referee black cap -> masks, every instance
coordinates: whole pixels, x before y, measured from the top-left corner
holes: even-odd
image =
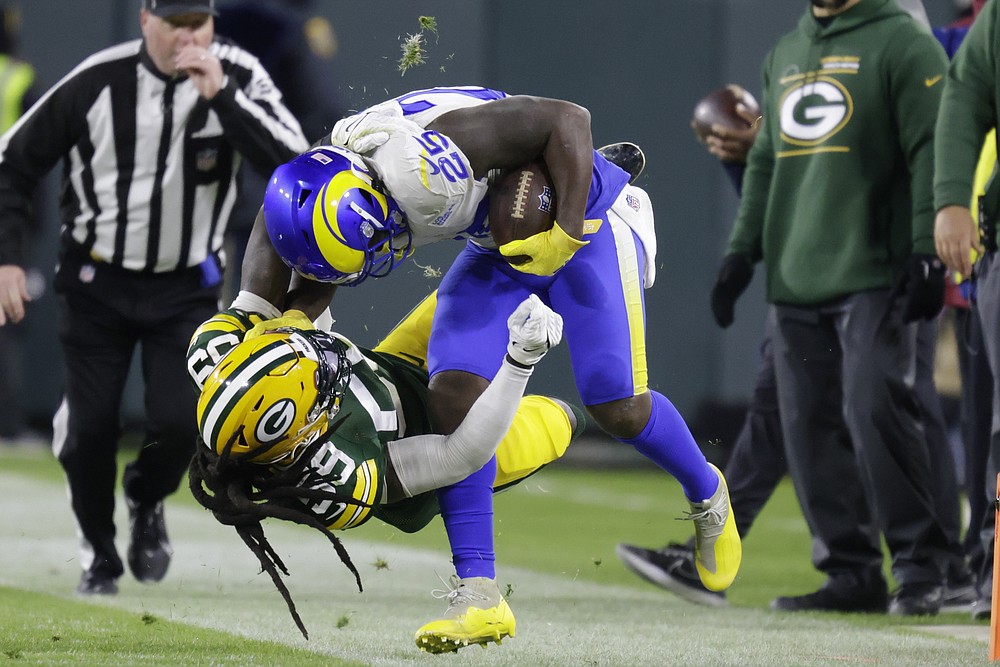
[[[143,6],[153,14],[161,18],[167,18],[178,15],[192,13],[202,13],[217,16],[218,12],[215,8],[215,0],[143,0]]]

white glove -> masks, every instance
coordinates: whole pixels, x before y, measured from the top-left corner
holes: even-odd
[[[549,350],[560,342],[562,336],[563,322],[561,316],[543,303],[536,294],[532,294],[529,298],[523,301],[508,319],[509,339],[507,352],[509,357],[519,364],[530,367],[537,363]]]
[[[387,142],[393,132],[402,132],[419,135],[424,131],[422,127],[411,121],[404,118],[398,106],[381,106],[375,110],[371,110],[342,119],[335,124],[330,136],[331,144],[342,146],[356,153],[363,154],[370,152]]]

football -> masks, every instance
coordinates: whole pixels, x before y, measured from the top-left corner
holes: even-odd
[[[546,167],[542,161],[536,161],[517,168],[504,170],[492,179],[489,188],[489,210],[488,217],[491,234],[498,247],[510,241],[523,239],[552,228],[556,214],[556,194]],[[508,258],[509,263],[517,264],[527,260],[527,255]]]
[[[729,84],[723,88],[713,91],[700,100],[694,108],[691,125],[698,140],[704,143],[710,134],[713,125],[719,125],[731,129],[746,129],[751,126],[736,111],[736,105],[742,102],[753,116],[760,116],[760,108],[756,100],[747,90],[736,84]]]

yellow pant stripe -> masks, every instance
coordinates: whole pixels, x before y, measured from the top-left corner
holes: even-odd
[[[647,391],[648,377],[646,359],[645,330],[642,295],[642,277],[639,270],[636,242],[629,227],[612,213],[608,217],[614,234],[629,327],[632,355],[633,391],[635,396]]]

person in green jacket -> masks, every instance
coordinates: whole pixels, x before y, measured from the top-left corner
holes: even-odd
[[[1000,409],[1000,268],[996,266],[997,233],[996,224],[1000,207],[1000,186],[994,174],[979,201],[979,216],[986,235],[980,239],[980,229],[970,211],[977,165],[987,132],[1000,125],[1000,51],[997,44],[997,32],[1000,27],[1000,8],[995,1],[986,4],[956,53],[944,81],[941,105],[935,132],[935,171],[933,185],[934,206],[936,211],[934,234],[936,251],[950,269],[974,278],[975,288],[974,306],[980,317],[987,362],[993,375],[993,410],[995,416]],[[978,582],[980,618],[987,615],[992,606],[994,512],[988,511],[981,532],[981,538],[986,553]],[[992,505],[991,480],[997,479],[1000,451],[1000,426],[994,416],[990,439],[986,491]]]
[[[930,465],[912,381],[915,359],[915,320],[934,318],[943,304],[944,266],[934,253],[932,201],[933,129],[948,57],[929,31],[912,20],[893,0],[814,0],[795,30],[781,38],[766,58],[763,70],[763,126],[749,155],[741,204],[711,301],[717,321],[731,321],[735,301],[750,282],[755,261],[763,260],[767,273],[767,295],[775,310],[774,352],[778,393],[789,471],[815,543],[814,565],[829,578],[817,592],[774,599],[773,610],[889,611],[901,615],[935,614],[940,609],[947,542],[931,496]],[[879,532],[888,544],[898,590],[890,602],[883,574]],[[866,522],[865,499],[878,519]],[[849,438],[838,426],[843,415]]]

